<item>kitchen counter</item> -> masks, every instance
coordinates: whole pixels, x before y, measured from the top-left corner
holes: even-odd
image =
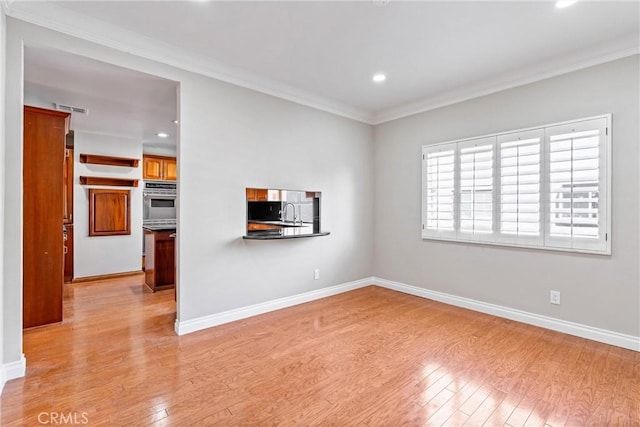
[[[248,231],[247,235],[243,236],[243,239],[252,240],[267,240],[288,239],[295,238],[316,237],[329,235],[331,232],[318,232],[314,233],[312,227],[285,227],[280,229],[264,230]]]
[[[287,227],[308,227],[312,226],[313,222],[300,222],[286,221],[276,220],[272,221],[266,220],[248,220],[247,222],[250,224],[261,224],[278,226]]]
[[[176,231],[176,219],[147,219],[143,221],[143,229],[153,231]]]
[[[176,226],[174,223],[173,225],[169,224],[165,224],[163,225],[143,225],[143,229],[153,231],[171,231],[175,232],[176,230]]]

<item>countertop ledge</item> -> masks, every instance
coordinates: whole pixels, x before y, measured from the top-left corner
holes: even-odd
[[[317,237],[322,236],[326,236],[330,234],[330,232],[323,232],[308,234],[298,234],[282,235],[271,232],[255,232],[250,235],[246,235],[241,238],[248,240],[279,240],[297,238]]]
[[[147,225],[142,228],[151,231],[171,231],[175,232],[177,228],[176,225]]]

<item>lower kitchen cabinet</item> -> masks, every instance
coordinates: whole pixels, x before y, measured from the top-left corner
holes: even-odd
[[[176,230],[170,230],[154,231],[145,229],[145,285],[154,293],[156,290],[174,288],[175,284],[175,240]]]

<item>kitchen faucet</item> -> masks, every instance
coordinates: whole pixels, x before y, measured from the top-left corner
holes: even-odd
[[[281,220],[286,223],[286,219],[287,209],[289,205],[293,208],[293,222],[294,226],[297,220],[295,205],[292,203],[289,202],[285,203],[283,208],[280,212],[281,216]]]

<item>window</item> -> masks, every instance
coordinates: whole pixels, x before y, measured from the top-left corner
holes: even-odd
[[[549,126],[427,146],[423,146],[423,238],[440,239],[610,254],[609,199],[610,125],[611,115]]]
[[[460,167],[459,204],[459,234],[470,240],[491,240],[493,229],[493,178],[495,138],[484,138],[486,139],[473,140],[458,144],[459,148]]]
[[[500,242],[536,246],[542,246],[543,238],[541,223],[541,149],[544,138],[543,130],[528,131],[512,133],[498,136],[497,141],[500,155],[499,160],[500,186],[499,213],[500,217],[499,232],[499,238]]]
[[[546,130],[546,145],[548,169],[547,180],[548,214],[546,244],[552,247],[601,251],[606,251],[608,238],[607,219],[607,161],[606,139],[608,133],[607,119],[602,119],[573,123],[551,127]]]
[[[425,186],[426,192],[423,196],[424,210],[426,213],[426,232],[432,236],[455,236],[454,217],[454,189],[455,181],[454,177],[455,163],[455,149],[443,146],[438,146],[426,151],[425,158],[427,167],[423,169]]]

